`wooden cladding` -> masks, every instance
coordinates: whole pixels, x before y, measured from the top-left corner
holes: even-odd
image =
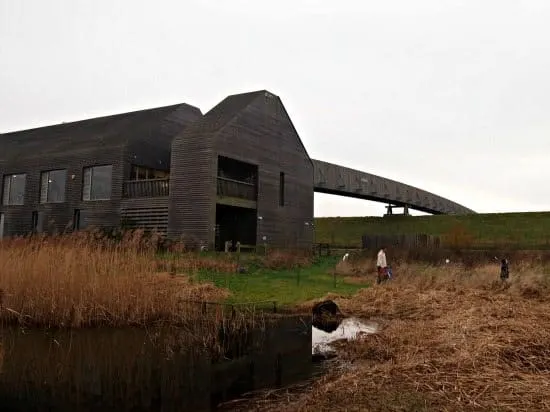
[[[160,197],[165,197],[169,196],[169,181],[168,177],[163,179],[157,179],[137,180],[125,181],[123,187],[123,198],[128,198]]]
[[[122,222],[124,227],[130,229],[135,229],[139,228],[148,231],[153,231],[165,234],[167,233],[168,225],[168,204],[164,205],[151,205],[148,207],[136,207],[122,208],[121,215]]]

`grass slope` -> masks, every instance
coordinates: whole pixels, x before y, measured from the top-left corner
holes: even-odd
[[[272,300],[283,306],[290,306],[318,298],[333,292],[343,296],[351,296],[359,289],[367,286],[367,279],[364,284],[352,283],[340,276],[333,277],[333,271],[339,257],[322,257],[310,266],[299,268],[280,270],[267,269],[260,266],[250,266],[248,273],[241,274],[235,273],[222,273],[204,270],[199,272],[197,276],[199,281],[213,281],[216,286],[229,289],[232,295],[225,301],[229,303],[240,303]]]
[[[548,248],[550,244],[550,212],[533,212],[531,213],[509,213],[479,214],[459,216],[445,215],[413,217],[409,216],[375,217],[344,217],[316,218],[316,242],[321,242],[344,246],[361,246],[361,238],[363,234],[377,234],[381,235],[422,233],[426,234],[443,236],[459,226],[466,230],[473,237],[475,246],[480,247],[511,246],[523,248]]]

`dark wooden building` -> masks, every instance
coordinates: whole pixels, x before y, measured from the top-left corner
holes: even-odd
[[[58,232],[94,227],[112,228],[124,226],[159,230],[174,239],[182,239],[190,245],[222,248],[226,241],[239,242],[244,245],[266,244],[281,247],[309,246],[312,240],[311,225],[313,217],[313,165],[280,99],[266,90],[228,97],[203,116],[198,108],[182,104],[15,132],[0,135],[0,174],[1,178],[0,237],[27,234],[33,232]]]

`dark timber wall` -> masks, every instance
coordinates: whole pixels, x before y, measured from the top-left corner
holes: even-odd
[[[3,175],[26,172],[25,205],[2,205],[0,192],[0,212],[5,214],[4,236],[28,234],[32,229],[32,214],[35,210],[43,215],[42,226],[45,232],[60,232],[71,227],[75,209],[80,210],[83,225],[102,227],[119,226],[123,183],[129,176],[131,163],[169,170],[170,143],[174,134],[188,123],[201,116],[200,110],[186,104],[182,104],[62,124],[0,135],[0,190],[3,183]],[[112,176],[111,199],[98,201],[82,201],[83,167],[112,164]],[[65,190],[65,203],[40,203],[40,172],[67,168],[67,178]]]
[[[1,175],[16,173],[26,173],[26,181],[24,205],[1,205],[0,209],[5,215],[5,223],[4,236],[30,233],[32,229],[32,211],[41,212],[44,232],[52,233],[61,232],[68,228],[72,228],[73,213],[75,209],[81,210],[82,219],[85,224],[103,227],[116,225],[118,221],[118,211],[122,190],[123,178],[122,173],[123,147],[101,147],[94,149],[68,151],[42,157],[34,157],[21,159],[17,162],[7,162],[0,166]],[[113,165],[112,176],[112,188],[111,199],[104,201],[82,201],[83,167],[97,165],[108,164]],[[67,169],[67,178],[65,190],[65,203],[40,203],[40,176],[42,171],[47,171],[53,169]]]
[[[182,238],[190,240],[193,245],[203,245],[212,248],[215,238],[217,157],[221,155],[257,165],[259,170],[257,214],[263,218],[257,229],[257,240],[260,244],[262,237],[267,236],[267,245],[284,246],[308,246],[312,239],[312,232],[306,222],[311,224],[313,217],[313,165],[287,113],[279,98],[265,91],[230,96],[225,99],[177,137],[172,145],[168,233],[171,238]],[[285,206],[279,206],[279,172],[285,172]]]
[[[176,138],[172,144],[170,178],[170,198],[168,208],[168,234],[170,238],[184,240],[193,246],[209,246],[214,235],[214,228],[213,213],[215,213],[215,179],[215,173],[213,161],[213,137],[201,122],[200,126],[193,125]]]
[[[313,223],[313,165],[281,101],[277,96],[265,91],[256,94],[249,105],[237,115],[233,121],[220,131],[216,140],[216,154],[258,165],[258,191],[257,214],[262,217],[257,226],[257,244],[263,243],[262,237],[266,236],[268,245],[283,247],[310,246],[312,239],[312,227],[305,225]],[[281,172],[285,173],[284,196],[284,206],[279,206],[279,185]]]

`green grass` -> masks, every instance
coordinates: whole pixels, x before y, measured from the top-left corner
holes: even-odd
[[[233,293],[227,300],[227,303],[237,303],[267,301],[276,301],[278,306],[289,307],[310,300],[322,297],[330,292],[348,296],[354,294],[358,289],[369,286],[367,282],[361,285],[348,283],[340,276],[333,277],[332,271],[339,258],[335,257],[324,257],[318,259],[313,265],[299,269],[281,270],[272,270],[252,265],[248,268],[248,272],[243,274],[233,273],[219,273],[202,271],[197,274],[197,280],[203,280],[213,281],[216,286],[227,288]]]
[[[445,215],[412,217],[408,216],[376,217],[350,217],[316,218],[316,242],[320,242],[349,247],[361,247],[361,238],[363,234],[381,235],[404,234],[414,234],[419,233],[443,236],[451,231],[457,225],[461,226],[474,238],[474,247],[508,247],[546,249],[550,248],[550,212],[534,212],[530,213],[509,213],[479,214],[459,216]]]

